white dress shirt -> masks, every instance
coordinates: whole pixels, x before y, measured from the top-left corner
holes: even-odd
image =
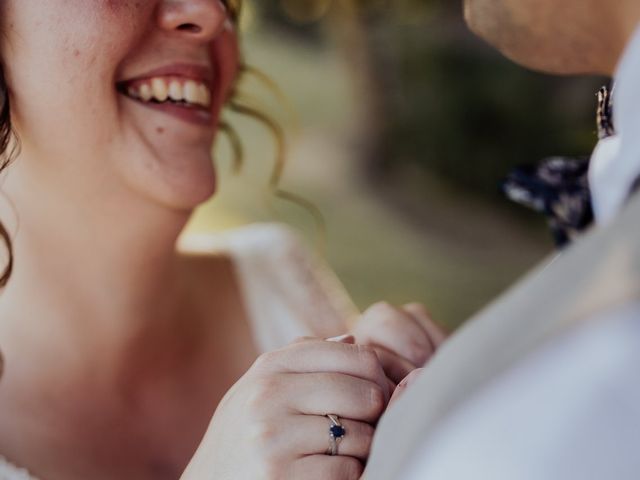
[[[594,212],[598,223],[602,225],[608,224],[616,215],[625,202],[633,182],[640,174],[640,28],[631,39],[631,41],[623,58],[618,67],[613,95],[614,109],[613,113],[616,135],[600,142],[593,153],[589,174],[589,178],[593,199]]]
[[[417,446],[400,480],[591,480],[628,480],[640,478],[640,380],[638,367],[640,363],[640,303],[633,303],[599,315],[580,329],[557,339],[476,393],[451,415],[444,419],[433,435]],[[640,28],[633,38],[617,70],[614,97],[614,123],[617,135],[601,141],[594,152],[589,173],[597,225],[608,225],[624,205],[634,181],[640,174]]]

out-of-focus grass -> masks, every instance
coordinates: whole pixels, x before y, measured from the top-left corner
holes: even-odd
[[[424,302],[438,320],[450,327],[456,326],[545,254],[549,247],[538,233],[486,205],[462,197],[432,179],[422,179],[429,188],[422,206],[433,220],[416,224],[397,206],[388,204],[386,192],[373,190],[363,180],[358,163],[357,134],[363,114],[357,103],[364,97],[355,88],[343,58],[329,47],[324,50],[293,43],[290,38],[256,31],[244,39],[248,62],[268,72],[282,88],[301,118],[298,133],[289,139],[290,150],[288,168],[281,186],[314,202],[325,214],[329,236],[327,259],[361,308],[379,300],[401,303],[417,300]],[[282,221],[300,229],[312,243],[315,238],[314,225],[308,213],[298,207],[274,199],[266,187],[273,163],[273,140],[267,131],[250,120],[231,115],[246,147],[244,171],[238,176],[230,175],[230,153],[222,139],[216,149],[220,175],[219,192],[214,199],[198,210],[189,227],[191,231],[219,231],[255,221]],[[267,103],[268,110],[286,122],[284,110],[255,82],[247,87]],[[413,175],[409,171],[407,181],[412,181]]]

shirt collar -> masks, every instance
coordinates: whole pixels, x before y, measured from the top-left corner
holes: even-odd
[[[613,94],[614,122],[617,134],[600,142],[593,154],[589,175],[590,185],[592,193],[594,214],[597,222],[603,226],[612,220],[623,206],[634,182],[640,174],[640,28],[637,29],[631,40],[620,62],[615,76],[616,82],[615,90]]]

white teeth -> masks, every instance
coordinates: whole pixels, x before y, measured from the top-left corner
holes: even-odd
[[[147,102],[154,100],[161,103],[170,100],[177,102],[183,102],[204,107],[208,107],[211,105],[212,97],[210,89],[203,83],[192,80],[188,80],[182,84],[179,80],[168,80],[164,78],[153,78],[138,85],[128,87],[126,92],[129,97]]]
[[[169,86],[169,90],[168,94],[171,99],[175,101],[179,101],[183,100],[184,96],[183,95],[183,89],[179,82],[174,80],[170,82]]]
[[[211,101],[211,96],[209,90],[204,84],[200,84],[198,87],[198,103],[201,105],[206,107],[210,105]]]
[[[152,91],[151,87],[147,84],[142,84],[140,87],[139,91],[139,95],[142,100],[146,102],[152,99]]]
[[[166,82],[162,79],[158,78],[154,78],[151,83],[151,86],[154,98],[159,101],[162,102],[166,101],[168,97],[168,88]]]
[[[137,90],[133,87],[129,87],[127,90],[127,94],[132,97],[135,98],[139,98],[139,94]]]
[[[190,80],[185,83],[184,88],[184,99],[189,103],[198,103],[198,85],[193,81]]]

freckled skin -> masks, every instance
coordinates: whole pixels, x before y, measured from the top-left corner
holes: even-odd
[[[12,92],[12,106],[15,127],[23,142],[23,157],[47,157],[48,162],[41,163],[52,183],[56,177],[65,189],[72,179],[64,177],[64,173],[111,181],[115,185],[124,185],[134,194],[142,195],[151,201],[179,209],[193,209],[215,192],[215,173],[211,156],[216,120],[209,131],[186,126],[179,123],[165,126],[161,137],[150,120],[156,115],[134,105],[115,91],[116,81],[134,78],[152,69],[181,62],[213,65],[221,87],[212,110],[216,118],[236,73],[238,60],[236,33],[222,29],[227,15],[219,2],[191,2],[98,0],[2,0],[0,7],[0,29],[8,41],[0,41],[0,55],[5,65],[5,73]],[[213,38],[198,42],[184,33],[176,34],[170,25],[158,23],[168,8],[178,8],[177,15],[195,14],[187,20],[197,22],[204,19],[217,24]],[[56,85],[56,94],[52,96],[45,84]],[[206,8],[207,18],[197,12]]]
[[[0,0],[0,54],[11,100],[11,116],[22,148],[3,174],[0,214],[3,221],[19,219],[19,228],[9,228],[17,253],[11,285],[1,293],[2,342],[8,368],[0,389],[0,452],[45,478],[136,479],[176,479],[197,447],[219,398],[228,388],[225,376],[209,385],[210,370],[217,362],[218,339],[204,316],[226,317],[233,281],[231,273],[220,273],[219,259],[184,258],[176,249],[176,239],[194,209],[215,191],[215,170],[210,154],[220,107],[237,70],[237,40],[234,31],[222,29],[227,15],[216,0],[148,0],[136,2],[95,0]],[[217,67],[211,125],[196,125],[130,99],[117,91],[116,83],[180,62]],[[190,8],[171,12],[175,21],[203,25],[200,36],[177,29],[163,10],[169,2]],[[202,277],[221,297],[212,302],[207,291],[192,291]],[[214,344],[190,337],[201,331],[217,339]],[[242,306],[233,306],[232,318],[242,318]],[[15,332],[5,321],[11,316],[20,327]],[[22,350],[22,332],[34,341]],[[46,342],[48,354],[42,355],[37,337]],[[46,323],[52,336],[37,326]],[[35,399],[34,403],[13,400],[22,398]],[[211,303],[220,308],[208,314]]]
[[[103,0],[102,4],[104,9],[105,10],[116,15],[120,14],[121,11],[126,10],[131,10],[138,9],[142,6],[140,1],[125,0]]]

